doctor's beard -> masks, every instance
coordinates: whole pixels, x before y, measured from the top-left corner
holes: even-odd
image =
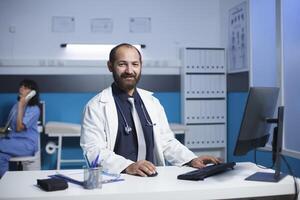
[[[135,73],[129,74],[125,72],[119,75],[114,71],[113,72],[113,77],[115,82],[118,86],[121,89],[127,92],[135,88],[139,81],[141,76],[141,73],[137,74]],[[134,79],[127,80],[125,79],[128,78],[132,78]]]

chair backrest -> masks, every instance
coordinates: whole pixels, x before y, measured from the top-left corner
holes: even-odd
[[[45,122],[45,101],[40,101],[39,106],[40,110],[40,114],[38,122],[38,129],[40,133],[44,132]]]
[[[11,157],[9,161],[12,162],[25,162],[36,161],[34,160],[38,159],[40,151],[38,151],[34,154],[36,155],[30,156],[15,157]]]

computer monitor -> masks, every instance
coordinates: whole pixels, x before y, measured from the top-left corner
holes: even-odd
[[[263,173],[259,172],[246,178],[246,180],[264,181],[273,182],[278,182],[284,175],[280,171],[280,157],[282,146],[283,120],[283,115],[284,109],[282,106],[278,107],[278,114],[277,118],[273,118],[274,112],[277,106],[277,101],[279,93],[279,88],[273,87],[251,87],[249,92],[245,109],[241,125],[234,152],[234,155],[238,156],[245,155],[250,151],[257,148],[265,146],[268,141],[270,134],[270,128],[272,123],[276,124],[273,133],[272,151],[273,153],[272,158],[275,169],[275,173]]]

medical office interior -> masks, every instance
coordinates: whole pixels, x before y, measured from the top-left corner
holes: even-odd
[[[125,42],[133,44],[142,44],[143,65],[142,76],[139,87],[153,91],[164,107],[170,123],[186,125],[186,118],[192,110],[187,105],[187,87],[183,80],[190,78],[184,70],[186,65],[193,62],[205,63],[209,67],[209,73],[199,75],[200,82],[192,83],[195,90],[211,90],[215,87],[224,92],[219,96],[202,96],[207,104],[195,104],[196,108],[216,107],[213,113],[220,116],[220,121],[209,120],[203,124],[213,126],[216,133],[210,135],[204,132],[215,133],[205,126],[195,130],[193,126],[186,126],[185,133],[175,136],[197,154],[208,153],[221,157],[226,161],[254,161],[253,151],[244,156],[234,156],[233,152],[246,103],[248,91],[250,86],[281,87],[278,105],[285,105],[285,115],[283,151],[296,176],[300,177],[300,147],[299,142],[300,88],[296,81],[300,72],[300,41],[299,16],[300,2],[296,0],[167,0],[160,1],[134,0],[48,0],[0,0],[0,124],[4,127],[10,107],[16,102],[18,83],[26,77],[35,80],[40,87],[41,99],[44,103],[41,137],[39,170],[56,169],[59,149],[55,148],[59,141],[57,137],[51,137],[45,130],[46,123],[53,122],[80,124],[84,106],[92,97],[112,83],[112,77],[106,66],[108,52],[93,51],[93,49],[70,49],[63,44],[117,44]],[[64,137],[61,154],[62,159],[69,159],[77,162],[61,162],[59,168],[64,169],[80,169],[84,165],[82,151],[79,145],[79,137]],[[270,144],[265,151],[258,151],[257,163],[267,166],[271,166]],[[192,142],[193,138],[209,137],[210,143]],[[282,163],[282,171],[287,172],[286,166]],[[212,137],[221,137],[219,145],[219,140]],[[198,136],[192,135],[193,130]]]

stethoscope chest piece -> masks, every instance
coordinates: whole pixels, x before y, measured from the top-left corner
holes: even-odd
[[[123,119],[125,123],[124,129],[126,134],[129,135],[132,131],[131,125],[130,127],[129,125],[122,110],[120,105],[119,105],[118,101],[115,101],[118,108]],[[146,126],[148,126],[152,127],[156,125],[155,123],[151,123],[150,119],[147,118],[146,112],[144,107],[141,101],[141,106],[144,117],[146,120]]]
[[[128,136],[131,132],[132,130],[132,129],[127,123],[124,128],[125,128],[125,131]]]

